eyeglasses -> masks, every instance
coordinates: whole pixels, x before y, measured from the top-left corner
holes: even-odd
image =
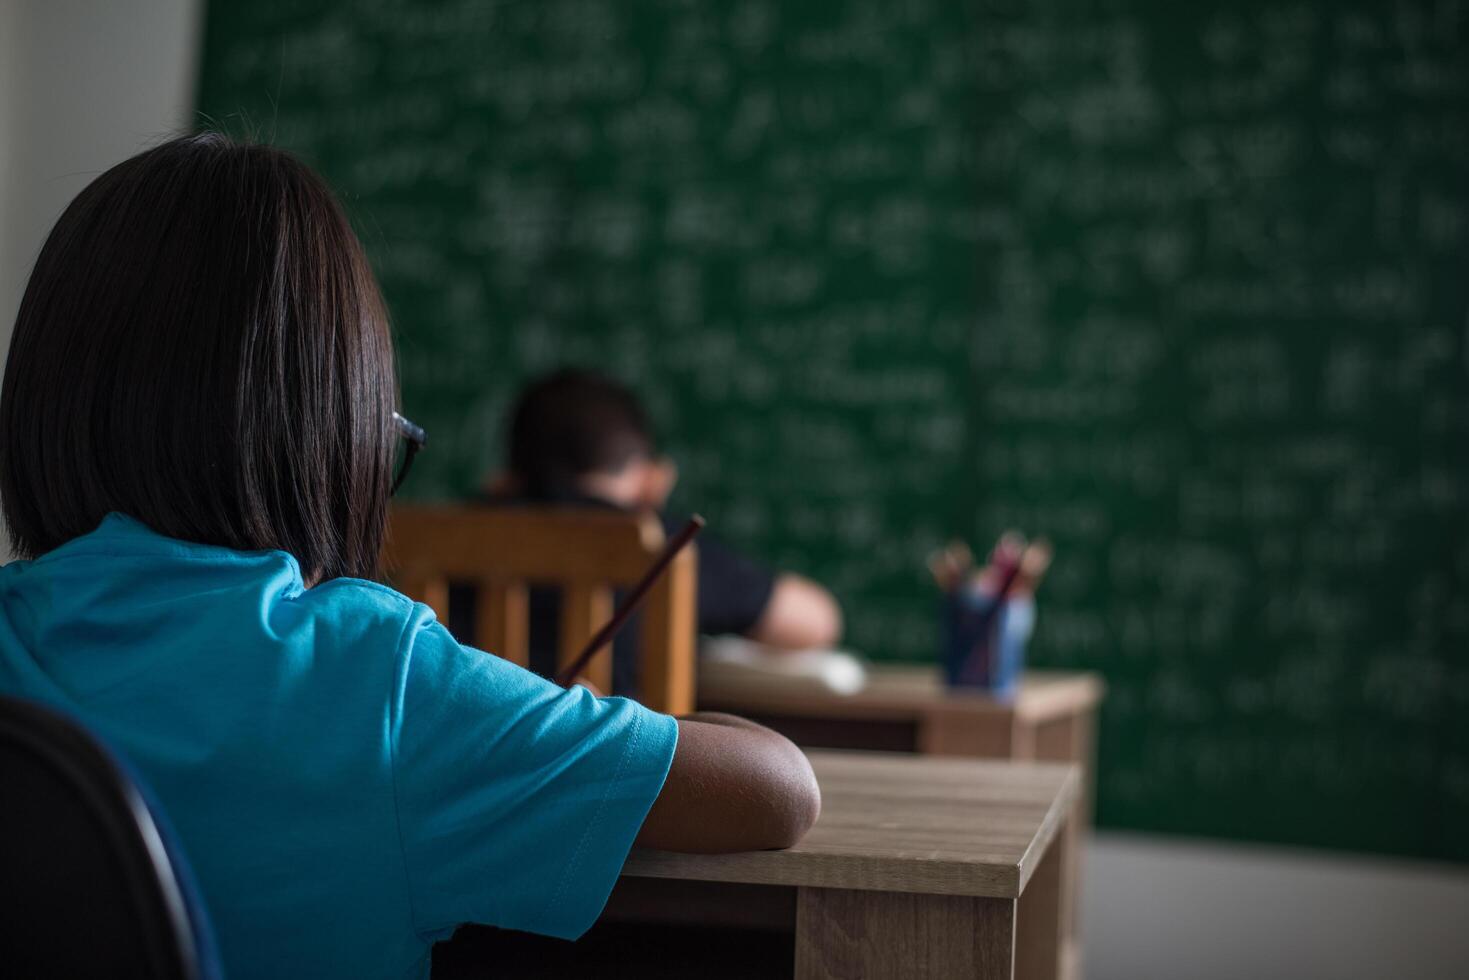
[[[394,425],[405,442],[404,454],[390,489],[390,496],[395,494],[406,478],[415,455],[426,443],[426,431],[396,411],[392,415]]]

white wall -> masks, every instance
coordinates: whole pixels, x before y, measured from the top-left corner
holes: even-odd
[[[163,136],[187,126],[192,110],[201,0],[0,0],[0,352],[7,350],[11,330],[33,260],[60,211],[94,176]],[[8,554],[0,540],[0,561]]]
[[[27,274],[42,241],[62,208],[97,174],[159,138],[187,125],[192,109],[200,0],[5,0],[0,8],[0,147],[4,147],[0,184],[0,320],[7,340]]]
[[[20,191],[16,175],[19,154],[18,145],[20,138],[16,118],[21,93],[20,39],[20,5],[0,2],[0,341],[7,341],[18,303],[17,270],[10,257],[13,248],[10,229],[15,228],[19,219],[16,213]],[[3,360],[4,346],[0,346],[0,360]]]
[[[1427,866],[1103,833],[1089,848],[1084,894],[1087,975],[1094,980],[1273,978],[1469,978],[1469,873]],[[39,246],[61,209],[95,174],[190,121],[201,0],[0,0],[0,349],[5,348],[26,277]]]

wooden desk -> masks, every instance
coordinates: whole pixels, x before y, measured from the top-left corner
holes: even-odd
[[[809,754],[823,791],[821,818],[805,839],[789,850],[705,856],[635,850],[596,933],[610,921],[673,921],[782,929],[794,935],[793,966],[762,970],[761,976],[793,975],[801,980],[859,977],[1054,979],[1065,975],[1063,941],[1068,830],[1080,791],[1080,774],[1075,766],[1031,765],[862,753],[816,752]],[[629,945],[608,941],[604,932],[570,945],[545,939],[518,970],[503,950],[483,941],[471,958],[500,968],[497,976],[607,975],[614,963],[616,975],[737,976],[719,963],[704,964],[713,946],[679,946],[669,931],[647,965],[632,969]],[[435,958],[435,976],[478,976],[470,964],[472,933]]]
[[[1079,916],[1073,899],[1079,895],[1082,856],[1081,835],[1090,828],[1095,788],[1095,717],[1106,688],[1098,674],[1028,671],[1023,677],[1019,693],[1013,702],[1002,702],[982,693],[949,690],[933,666],[879,665],[871,668],[865,690],[849,696],[817,695],[759,685],[699,689],[699,708],[739,714],[778,730],[804,747],[861,749],[952,756],[1069,762],[1081,766],[1084,781],[1068,831],[1073,835],[1065,875],[1073,902],[1064,911],[1069,976],[1080,977],[1081,959]]]
[[[1089,766],[1094,717],[1106,688],[1097,674],[1027,671],[1014,702],[1001,702],[983,693],[950,690],[934,667],[923,666],[879,665],[870,668],[867,686],[858,693],[843,696],[784,690],[774,685],[701,687],[698,693],[699,708],[734,712],[801,736],[802,744],[832,743],[829,747],[913,751],[925,754],[1070,761]]]

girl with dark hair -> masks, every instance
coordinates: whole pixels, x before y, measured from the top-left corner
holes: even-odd
[[[427,609],[375,581],[399,436],[422,437],[397,414],[391,341],[385,311],[359,242],[323,181],[287,153],[208,134],[172,140],[112,168],[83,191],[60,218],[36,262],[16,323],[0,396],[0,505],[19,559],[0,570],[0,690],[68,710],[132,762],[160,799],[195,867],[230,976],[398,977],[427,975],[430,945],[465,921],[575,938],[595,920],[634,841],[663,849],[713,851],[788,846],[814,822],[820,796],[804,756],[777,734],[722,715],[676,720],[624,700],[559,688],[503,660],[457,644]]]

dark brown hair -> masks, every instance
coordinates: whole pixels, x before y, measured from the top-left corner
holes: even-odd
[[[37,259],[19,311],[0,393],[0,495],[13,546],[30,558],[93,530],[108,511],[124,512],[165,536],[245,550],[280,549],[295,555],[307,580],[375,575],[384,529],[394,441],[394,369],[386,313],[359,241],[326,184],[286,152],[207,133],[168,141],[112,168],[90,184],[62,214]]]
[[[512,410],[508,443],[508,465],[522,492],[533,499],[558,500],[576,497],[578,478],[595,472],[615,472],[634,459],[654,454],[654,437],[646,414],[633,392],[609,378],[590,371],[568,368],[555,372],[529,385],[519,396]]]

